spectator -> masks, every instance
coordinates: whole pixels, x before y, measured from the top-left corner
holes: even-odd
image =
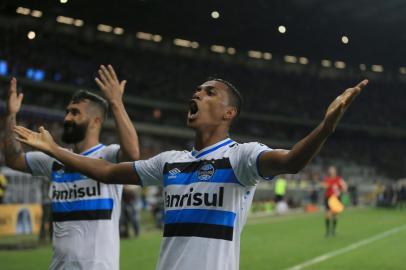
[[[40,229],[39,238],[40,242],[45,243],[47,239],[47,235],[48,235],[50,240],[52,240],[53,229],[52,218],[52,207],[51,200],[48,194],[49,192],[50,187],[50,183],[49,179],[45,178],[41,182],[41,189],[42,209],[42,213]]]
[[[276,179],[275,186],[275,192],[274,190],[275,196],[275,202],[278,203],[281,201],[283,201],[286,194],[287,186],[287,181],[284,176],[285,175],[282,175]]]
[[[140,234],[140,211],[142,207],[142,203],[140,198],[140,194],[139,187],[129,185],[124,187],[123,191],[122,206],[120,220],[120,237],[128,238],[130,234],[129,232],[129,228],[128,224],[130,223],[133,226],[134,234],[137,238]]]
[[[1,173],[0,174],[0,204],[3,204],[4,203],[4,199],[7,186],[8,182],[5,176]]]

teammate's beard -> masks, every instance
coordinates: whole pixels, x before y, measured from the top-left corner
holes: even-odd
[[[62,137],[62,141],[68,144],[73,144],[77,143],[81,141],[85,138],[87,127],[87,123],[79,124],[74,123],[76,122],[65,122]]]

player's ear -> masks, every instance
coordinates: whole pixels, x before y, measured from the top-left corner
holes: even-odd
[[[236,117],[237,113],[237,109],[233,106],[227,106],[224,114],[223,117],[224,120],[230,121]]]
[[[94,123],[100,126],[101,127],[103,123],[103,121],[102,117],[98,116],[94,118]]]
[[[99,116],[94,116],[96,117],[92,117],[90,121],[90,128],[96,128],[101,129],[103,124],[103,119]]]

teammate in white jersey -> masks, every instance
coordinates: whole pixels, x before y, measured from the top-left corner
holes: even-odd
[[[259,143],[251,143],[239,144],[228,138],[228,133],[231,123],[240,114],[241,96],[235,87],[226,81],[219,79],[214,79],[204,83],[198,87],[191,100],[187,121],[188,126],[196,130],[194,151],[172,151],[164,152],[148,160],[115,164],[100,160],[95,160],[73,154],[57,146],[48,132],[41,127],[39,133],[20,127],[15,129],[20,141],[46,152],[88,176],[106,183],[115,183],[145,185],[160,185],[164,187],[165,220],[163,240],[157,269],[162,270],[235,270],[239,268],[240,234],[243,229],[256,186],[261,178],[269,179],[278,174],[295,173],[302,169],[318,152],[328,137],[333,131],[347,108],[369,81],[364,80],[335,99],[328,108],[324,118],[317,128],[306,137],[293,146],[292,150],[273,150]]]
[[[53,256],[50,269],[119,270],[119,220],[121,201],[122,185],[108,185],[98,182],[79,173],[67,164],[62,163],[54,158],[41,152],[30,152],[24,153],[19,142],[15,140],[13,129],[16,123],[16,115],[20,109],[23,95],[17,93],[16,84],[16,79],[11,79],[8,101],[6,123],[5,152],[6,164],[13,169],[49,177],[51,181],[50,196],[52,203],[53,237]],[[94,159],[101,159],[115,163],[128,160],[137,160],[139,156],[138,138],[135,130],[124,108],[122,97],[126,81],[119,82],[112,67],[101,66],[99,72],[100,78],[96,78],[96,82],[107,98],[108,102],[99,96],[86,91],[80,91],[74,94],[66,110],[62,140],[69,144],[73,144],[73,151],[83,156]],[[110,105],[113,113],[120,144],[105,146],[99,143],[99,136],[102,126],[107,114],[108,105]]]

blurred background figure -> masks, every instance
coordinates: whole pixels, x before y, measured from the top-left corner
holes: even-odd
[[[39,236],[39,240],[42,244],[43,243],[47,242],[47,240],[52,241],[53,228],[52,219],[52,204],[51,200],[49,196],[49,191],[51,182],[48,178],[44,178],[41,182],[41,200],[42,212],[40,230]]]
[[[164,206],[163,189],[164,188],[160,187],[156,190],[158,191],[155,193],[154,203],[155,202],[152,206],[152,214],[154,218],[156,227],[160,229],[162,229],[164,224]]]
[[[395,187],[393,183],[387,183],[385,186],[385,188],[383,194],[383,206],[387,208],[389,208],[393,207],[395,202],[396,196],[396,192]]]
[[[376,181],[376,182],[374,186],[374,195],[377,207],[383,207],[384,205],[384,195],[385,187],[382,183],[381,181]]]
[[[326,209],[325,222],[326,231],[325,235],[326,237],[331,236],[335,236],[337,224],[337,213],[333,210],[331,205],[329,202],[330,198],[335,196],[339,201],[342,193],[347,191],[347,185],[341,177],[337,175],[337,170],[335,166],[330,166],[327,171],[327,175],[324,180],[324,186],[326,190],[325,193],[325,205]]]
[[[275,182],[275,191],[274,189],[275,197],[275,202],[277,203],[284,200],[286,194],[288,181],[284,178],[287,176],[283,175],[282,175],[278,177]]]
[[[276,212],[279,214],[283,214],[287,212],[289,207],[288,206],[287,201],[286,203],[285,198],[287,190],[288,182],[286,178],[286,175],[280,175],[275,181],[274,187],[275,198],[276,208]]]
[[[311,204],[316,205],[318,204],[319,198],[320,173],[316,172],[313,172],[311,177],[312,177],[311,181],[310,182],[310,192],[309,199]]]
[[[120,237],[124,238],[128,238],[130,235],[129,227],[131,226],[133,230],[134,236],[137,237],[140,235],[141,225],[140,226],[141,218],[142,203],[141,196],[141,188],[138,186],[131,185],[127,185],[123,187],[122,204],[120,220]]]
[[[2,204],[4,199],[7,186],[8,182],[5,176],[0,172],[0,204]]]
[[[357,184],[352,181],[348,187],[348,191],[350,203],[353,206],[357,206],[358,204],[358,188]]]
[[[399,185],[398,194],[398,209],[406,209],[406,183],[402,183]]]

